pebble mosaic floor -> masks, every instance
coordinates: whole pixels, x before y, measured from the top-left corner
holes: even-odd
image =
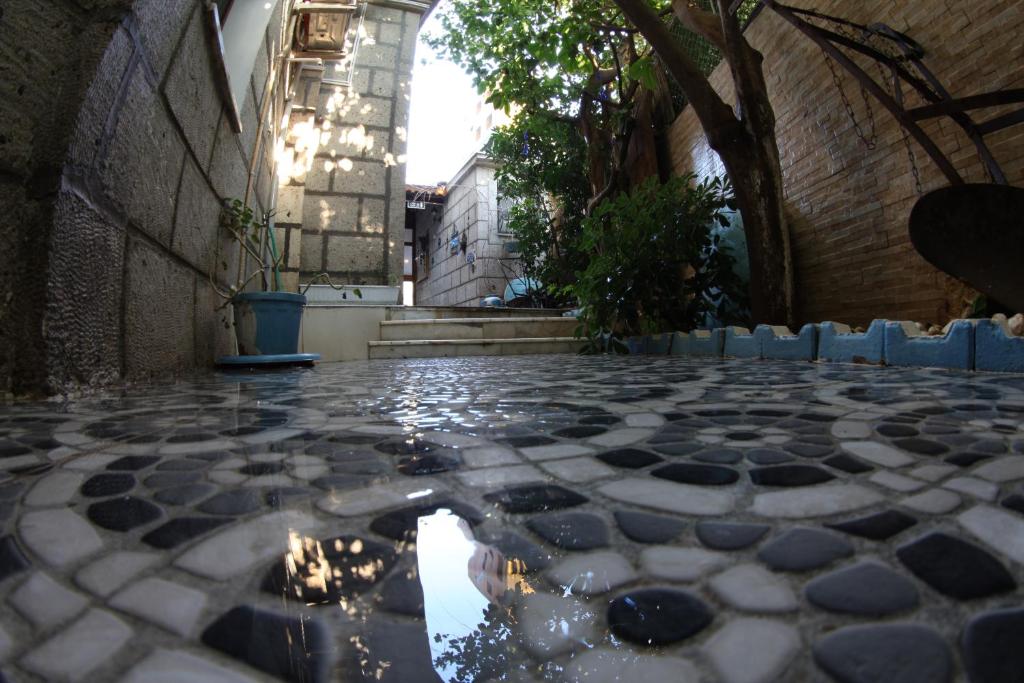
[[[1010,682],[1024,675],[1024,377],[799,363],[624,357],[523,356],[346,363],[278,373],[213,376],[201,382],[148,386],[71,402],[18,404],[0,410],[0,679],[164,681],[677,681]]]

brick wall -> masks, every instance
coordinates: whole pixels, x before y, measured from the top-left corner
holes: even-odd
[[[481,298],[491,295],[502,296],[507,282],[500,259],[509,257],[503,246],[512,236],[497,233],[497,187],[494,162],[479,154],[474,156],[450,182],[442,220],[439,224],[432,221],[419,221],[417,226],[418,238],[426,228],[428,236],[428,252],[426,258],[431,262],[427,273],[421,265],[419,274],[423,276],[416,284],[415,300],[417,305],[432,306],[478,306]],[[449,244],[453,234],[460,236],[466,234],[467,248],[465,253],[459,250],[452,254]],[[470,265],[466,259],[469,252],[475,253],[475,261]]]
[[[878,137],[876,149],[869,151],[857,137],[819,48],[770,10],[764,10],[745,31],[748,41],[764,55],[765,74],[776,115],[787,209],[793,241],[800,314],[804,321],[831,319],[860,325],[876,317],[941,322],[959,313],[967,289],[934,269],[912,249],[907,230],[908,214],[918,196],[900,129],[889,113],[873,102]],[[883,22],[915,39],[926,50],[925,63],[955,97],[991,90],[1024,86],[1024,6],[1016,0],[980,0],[970,3],[935,0],[919,2],[824,0],[793,0],[787,4],[809,8],[864,24]],[[673,124],[669,136],[673,163],[676,173],[721,174],[725,171],[704,137],[692,110],[686,109]],[[925,128],[968,182],[986,182],[986,173],[966,136],[949,120],[926,121]],[[1024,126],[1015,126],[986,139],[1012,185],[1024,186]],[[920,148],[913,144],[925,192],[946,185],[944,178]],[[866,108],[854,80],[839,70],[858,121],[866,122]],[[726,64],[713,71],[711,83],[732,102],[732,85]],[[974,118],[980,121],[1012,108],[980,111]]]
[[[404,235],[404,199],[406,132],[408,125],[410,80],[419,21],[425,6],[405,5],[405,10],[380,4],[368,4],[349,88],[308,79],[301,83],[289,126],[287,156],[294,161],[294,170],[279,190],[277,222],[279,241],[287,245],[285,281],[291,290],[319,273],[327,272],[335,283],[381,285],[401,282]]]

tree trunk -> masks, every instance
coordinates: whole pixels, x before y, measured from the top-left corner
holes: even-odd
[[[750,47],[740,33],[734,18],[725,14],[721,22],[721,31],[713,37],[721,45],[732,72],[740,113],[739,119],[714,90],[706,78],[681,47],[646,0],[613,0],[649,42],[682,89],[700,122],[711,148],[719,154],[733,184],[747,239],[751,276],[750,288],[753,322],[796,326],[788,229],[784,216],[782,177],[774,128],[775,122],[761,68],[761,55]]]

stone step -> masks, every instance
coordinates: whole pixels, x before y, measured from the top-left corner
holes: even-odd
[[[561,309],[494,308],[486,307],[445,307],[423,306],[388,306],[386,319],[390,321],[407,320],[461,319],[470,318],[508,318],[531,317],[560,317],[565,311]]]
[[[413,320],[384,321],[380,323],[380,339],[384,341],[498,339],[572,337],[578,324],[576,318],[556,317],[490,317],[484,318]]]
[[[368,342],[369,359],[391,359],[471,356],[499,356],[532,354],[577,353],[583,346],[585,341],[572,337],[543,337],[537,338],[471,339],[413,340]]]

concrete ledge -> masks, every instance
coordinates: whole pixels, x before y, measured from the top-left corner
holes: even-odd
[[[944,336],[928,336],[923,334],[913,322],[903,322],[890,321],[885,324],[885,361],[887,365],[912,367],[932,367],[970,370],[974,368],[975,342],[975,328],[971,321],[960,320],[953,323]]]
[[[723,355],[728,357],[761,359],[762,355],[762,334],[755,330],[753,334],[747,328],[735,326],[725,327]]]
[[[755,331],[755,335],[761,335],[761,357],[765,359],[798,360],[813,361],[817,355],[817,326],[812,324],[805,324],[800,330],[799,334],[794,335],[787,326],[775,326],[759,325]]]
[[[848,325],[827,321],[818,325],[818,341],[817,358],[822,361],[855,363],[882,364],[885,360],[885,320],[876,319],[872,321],[866,333],[853,333]]]
[[[1009,335],[1006,329],[991,320],[983,319],[978,321],[975,330],[975,369],[985,371],[1024,373],[1024,338],[1016,337]]]
[[[723,353],[724,337],[724,329],[717,328],[712,330],[693,330],[687,333],[674,332],[670,355],[700,356],[720,358]]]

